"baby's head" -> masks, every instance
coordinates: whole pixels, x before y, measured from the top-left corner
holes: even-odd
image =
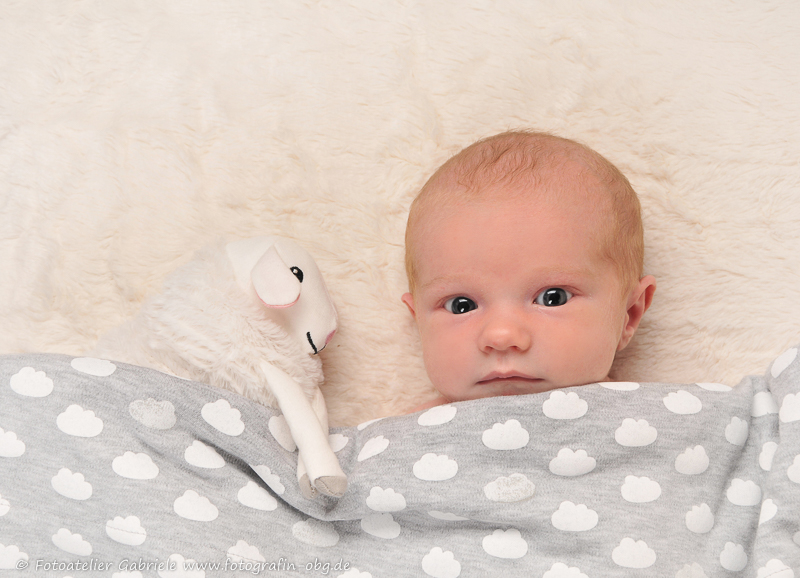
[[[656,286],[653,276],[643,276],[643,233],[638,198],[623,174],[596,152],[578,143],[543,133],[508,132],[477,142],[451,158],[428,180],[411,206],[406,233],[406,262],[410,291],[402,297],[418,324],[427,374],[445,401],[538,392],[607,380],[616,352],[627,346],[651,300]]]

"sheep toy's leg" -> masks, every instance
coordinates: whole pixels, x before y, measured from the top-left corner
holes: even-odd
[[[333,475],[327,474],[314,479],[314,486],[327,495],[336,496],[340,496],[344,494],[347,487],[347,477],[338,467],[338,473],[334,471]],[[316,415],[324,433],[327,439],[329,431],[327,408],[324,398],[320,390],[317,388],[311,401],[311,406]],[[339,465],[337,458],[336,462],[337,468]],[[305,455],[300,456],[305,460]],[[327,448],[330,449],[329,442]]]
[[[301,479],[306,471],[310,485],[327,495],[340,498],[344,493],[347,485],[346,476],[342,470],[336,457],[329,445],[327,427],[327,415],[324,424],[320,422],[317,412],[301,388],[291,377],[281,370],[263,361],[260,366],[286,420],[299,451],[298,475]],[[305,496],[309,488],[304,488],[301,480],[301,488]],[[325,405],[320,393],[320,402]]]
[[[316,497],[317,493],[316,488],[312,485],[302,458],[302,454],[298,451],[297,470],[297,478],[301,493],[306,499],[312,499]]]
[[[314,481],[317,486],[324,487],[323,491],[326,495],[339,496],[344,494],[347,484],[347,479],[335,476],[322,476]],[[311,400],[311,406],[317,417],[324,433],[329,431],[327,408],[324,398],[320,390],[316,389]],[[304,496],[310,499],[316,496],[317,490],[311,483],[304,463],[302,453],[298,454],[298,468],[297,472],[299,485]]]

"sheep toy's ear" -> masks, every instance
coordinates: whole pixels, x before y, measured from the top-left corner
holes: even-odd
[[[295,304],[299,298],[301,289],[301,283],[297,276],[283,260],[273,244],[257,262],[251,272],[251,279],[257,295],[266,306],[280,308],[289,307]]]

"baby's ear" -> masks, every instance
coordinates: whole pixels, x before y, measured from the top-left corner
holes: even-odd
[[[650,306],[656,289],[656,280],[651,274],[643,277],[632,291],[627,302],[626,320],[617,349],[618,352],[626,347],[635,333],[644,314]]]
[[[414,305],[413,295],[408,292],[402,295],[401,299],[405,304],[408,308],[411,313],[412,317],[416,320],[416,315]]]

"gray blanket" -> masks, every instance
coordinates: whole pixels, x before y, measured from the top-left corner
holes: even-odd
[[[330,575],[351,578],[530,576],[549,578],[629,576],[689,577],[744,576],[781,578],[800,577],[800,362],[793,348],[778,358],[764,377],[746,378],[734,389],[716,384],[607,383],[531,395],[464,402],[332,431],[331,440],[351,485],[343,499],[303,499],[296,484],[294,447],[279,413],[228,392],[142,368],[92,359],[47,355],[4,356],[0,365],[0,576],[113,576],[174,577]]]

